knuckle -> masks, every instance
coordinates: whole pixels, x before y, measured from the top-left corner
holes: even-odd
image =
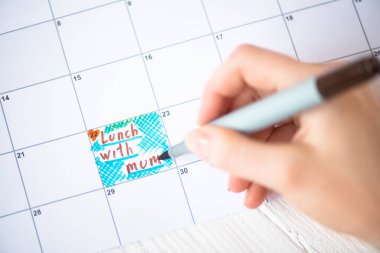
[[[212,165],[217,167],[224,168],[229,168],[230,163],[234,160],[233,153],[234,155],[233,148],[233,141],[231,141],[231,137],[230,137],[229,133],[225,133],[225,131],[222,131],[218,133],[219,136],[210,151],[213,155],[211,157],[210,156]]]
[[[241,57],[246,55],[247,51],[248,51],[252,50],[253,46],[248,44],[242,44],[235,48],[234,50],[230,56],[230,60],[235,61],[239,61],[239,60]]]
[[[278,176],[279,182],[283,189],[290,190],[297,189],[298,187],[301,183],[303,171],[302,166],[302,164],[297,157],[293,156],[288,156],[287,158],[283,159],[281,167],[283,167],[279,170],[279,174]]]
[[[228,145],[218,145],[215,147],[214,154],[212,161],[213,165],[214,165],[221,168],[225,168],[228,162],[229,158],[229,149]]]

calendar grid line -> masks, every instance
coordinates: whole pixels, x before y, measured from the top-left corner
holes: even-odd
[[[88,8],[78,11],[74,12],[64,15],[55,17],[54,20],[57,20],[65,18],[71,16],[79,14],[96,9],[111,5],[118,3],[124,0],[116,0],[111,2],[103,4]]]
[[[114,228],[120,245],[122,244],[121,241],[114,217],[108,198],[104,185],[102,184],[101,177],[98,170],[97,171],[99,176],[99,180],[103,187],[104,194],[107,202],[109,213],[110,211],[111,218],[113,222]],[[88,131],[82,108],[79,99],[75,86],[75,85],[72,78],[70,78],[71,83],[73,88],[80,112],[82,119],[86,132]],[[67,68],[71,77],[71,71],[63,45],[59,30],[56,24],[55,25],[55,26],[57,34],[59,40],[66,64]],[[48,1],[52,15],[54,19],[54,21],[56,21],[53,10],[51,5],[50,0],[48,0]],[[89,143],[89,147],[91,147],[91,142],[90,138],[87,138]],[[95,156],[94,152],[92,152],[94,160],[95,160]]]
[[[125,0],[115,0],[115,1],[108,3],[92,7],[60,16],[57,16],[55,19],[56,20],[63,18],[64,18],[78,14],[88,11],[92,10],[117,3]],[[11,30],[6,31],[2,33],[0,33],[0,36],[3,35],[21,30],[25,29],[45,23],[54,21],[54,19],[50,19],[42,21],[25,26],[24,26]],[[292,11],[288,12],[285,12],[284,15],[313,8],[322,5],[328,4],[332,2],[339,1],[341,0],[332,0],[330,1],[302,8],[296,9]],[[253,23],[254,22],[251,22],[243,24],[240,26],[249,25]],[[236,28],[235,25],[234,27],[226,28],[226,30],[230,30],[231,29]],[[280,15],[276,15],[275,17],[282,16]],[[215,33],[219,32],[221,31],[215,31]]]
[[[11,30],[1,33],[0,32],[0,36],[15,32],[29,28],[40,25],[46,23],[54,21],[52,19],[48,19],[48,20],[41,21],[36,23],[33,23],[33,24],[21,27]]]
[[[248,22],[238,25],[233,26],[219,30],[214,31],[214,34],[220,33],[236,29],[247,26],[262,22],[277,18],[282,17],[285,15],[287,15],[299,12],[306,10],[324,5],[330,4],[334,2],[341,1],[339,0],[332,0],[327,2],[326,2],[310,6],[303,8],[297,9],[292,11],[284,12],[281,14],[275,15],[268,17]]]
[[[63,75],[50,79],[31,84],[18,88],[9,90],[4,92],[0,92],[0,95],[20,90],[42,84],[62,78],[66,77],[70,77],[73,75],[78,74],[95,69],[110,65],[136,57],[161,50],[193,41],[199,39],[207,37],[213,35],[210,33],[208,33],[203,35],[181,41],[158,48],[150,50],[145,51],[142,53],[134,54],[130,56],[108,62],[77,71],[64,75]]]
[[[104,187],[100,187],[102,188],[99,188],[88,191],[70,196],[52,201],[42,204],[31,207],[31,209],[39,208],[45,206],[59,202],[69,199],[88,194],[98,191],[102,190]],[[178,169],[175,167],[164,170],[160,171],[155,174],[148,175],[144,177],[140,178],[132,179],[134,180],[125,181],[117,183],[111,187],[106,187],[107,188],[111,188],[133,182],[137,181],[142,180],[145,178],[152,177],[155,175]],[[202,160],[196,160],[191,162],[178,166],[179,167],[183,167],[200,162],[202,162]],[[8,217],[11,214],[7,214]]]
[[[179,45],[189,42],[199,39],[207,37],[213,34],[209,33],[208,33],[203,35],[202,35],[188,39],[173,43],[168,45],[153,49],[145,51],[144,51],[141,53],[134,54],[130,56],[125,57],[120,59],[115,60],[102,64],[98,65],[88,68],[73,72],[72,75],[78,74],[84,72],[98,68],[109,65],[126,60],[137,57],[147,54],[162,50],[173,47]]]
[[[34,228],[37,238],[41,252],[43,252],[43,250],[39,234],[38,235],[38,230],[33,215],[29,198],[24,181],[21,171],[19,163],[14,147],[14,145],[12,137],[10,133],[10,129],[9,128],[8,123],[4,110],[2,102],[0,100],[0,105],[2,113],[3,113],[5,124],[8,134],[12,148],[18,171],[20,178],[22,183],[23,189],[28,206],[28,211],[29,209],[32,220]]]
[[[108,62],[98,65],[87,68],[77,71],[73,72],[70,74],[63,75],[50,79],[31,84],[18,88],[9,90],[4,92],[0,92],[0,95],[20,90],[48,82],[56,80],[61,78],[68,77],[95,69],[114,64],[115,63],[121,62],[141,55],[141,53],[137,53],[139,54],[134,54],[130,56]],[[208,33],[203,35],[181,41],[158,48],[142,52],[143,55],[161,50],[186,43],[189,42],[199,39],[207,37],[213,35],[210,33]]]
[[[51,81],[57,80],[61,78],[64,78],[69,76],[69,74],[64,74],[66,75],[63,75],[49,79],[42,81],[31,84],[21,87],[14,89],[9,90],[4,92],[0,92],[0,95],[2,95],[13,92],[21,90],[35,86],[36,86],[47,83]]]
[[[41,204],[37,205],[32,207],[32,209],[40,208],[46,206],[60,202],[70,199],[72,199],[81,196],[93,193],[99,191],[103,190],[102,186],[101,188],[99,188],[95,189],[80,193],[70,196],[55,200],[51,201]]]
[[[209,36],[214,36],[214,34],[219,33],[246,26],[258,23],[279,17],[283,15],[276,15],[270,17],[258,20],[232,27],[225,29],[219,30],[214,33],[212,32],[199,36],[184,40],[153,49],[145,51],[141,53],[136,54],[119,59],[108,62],[98,65],[87,68],[57,77],[31,84],[18,88],[10,90],[4,92],[0,92],[0,95],[27,88],[37,85],[56,80],[62,78],[71,76],[77,74],[91,70],[109,65],[126,60],[136,57],[142,54],[143,55],[169,48],[174,46],[179,45]],[[220,53],[218,48],[218,54],[221,59]],[[123,0],[118,0],[118,2]],[[338,0],[333,0],[336,1]],[[54,20],[49,20],[52,21]],[[214,40],[215,42],[215,37]],[[222,63],[222,58],[221,61]]]
[[[237,25],[232,26],[227,28],[222,28],[224,29],[214,31],[214,35],[215,34],[226,32],[232,30],[233,30],[247,26],[253,25],[259,23],[274,19],[283,16],[280,14],[276,15],[275,15],[260,19],[252,21]]]
[[[133,55],[125,57],[115,60],[111,61],[98,65],[94,66],[84,69],[78,71],[72,72],[72,75],[78,74],[92,70],[106,66],[110,65],[127,60],[131,59],[135,57],[137,57],[141,54],[133,54]]]
[[[178,169],[177,168],[177,167],[173,167],[165,170],[161,170],[158,172],[157,173],[148,175],[144,177],[138,178],[132,180],[120,182],[115,184],[114,186],[117,186],[125,184],[136,181],[141,180],[145,179],[143,178],[151,177],[158,174],[167,172]],[[178,167],[183,167],[190,165],[195,163],[202,162],[202,160],[198,160],[200,159],[197,160],[183,164],[179,166]],[[113,188],[111,187],[106,187],[109,188]]]
[[[24,29],[28,28],[42,24],[50,22],[54,22],[56,20],[74,15],[79,14],[84,12],[93,10],[99,8],[117,3],[122,1],[124,0],[118,0],[104,4],[92,7],[78,11],[70,13],[65,15],[59,16],[54,19],[54,18],[39,22],[29,25],[21,27],[11,30],[1,33],[0,32],[0,36],[6,34],[18,31]]]
[[[20,151],[45,144],[63,139],[72,137],[73,136],[81,134],[86,133],[86,131],[82,131],[74,133],[42,142],[27,146],[21,147],[14,150],[16,151]],[[357,55],[368,52],[373,53],[368,49],[351,54],[345,55],[341,57],[335,58],[330,59],[319,63],[327,63],[333,61],[340,60],[349,57]],[[163,106],[160,111],[173,108],[182,105],[196,101],[201,99],[200,97],[198,98],[192,99],[164,107]],[[143,112],[145,113],[130,116],[130,118],[132,118],[151,113],[155,112],[159,112],[159,110],[152,110],[154,111]],[[120,119],[120,120],[102,125],[91,128],[93,129],[98,129],[114,123],[118,122],[123,119]],[[9,92],[0,93],[0,95],[1,95],[20,90],[27,88],[28,87],[24,87],[15,90],[7,91]],[[11,153],[13,153],[13,151],[7,151],[9,152],[1,153],[0,156],[5,155]],[[372,50],[376,50],[380,49],[380,47],[376,47],[378,48],[373,48]],[[42,84],[44,82],[42,82],[38,84]],[[76,74],[80,73],[81,72],[77,72]],[[58,77],[60,78],[55,78],[58,79],[63,77]],[[54,80],[56,79],[51,79]]]
[[[354,0],[352,0],[352,3],[355,10],[355,12],[359,21],[361,28],[366,40],[368,46],[371,52],[372,56],[374,56],[374,54],[372,50],[372,48],[367,35],[362,22],[360,15],[358,11],[355,3]]]
[[[185,163],[178,166],[179,167],[183,167],[187,166],[200,162],[204,161],[200,159],[198,159],[187,163]]]
[[[277,0],[277,3],[281,13],[285,25],[290,39],[295,55],[298,61],[300,60],[298,54],[297,50],[294,43],[293,39],[291,35],[290,29],[289,28],[284,14],[279,0]]]
[[[221,63],[223,63],[223,59],[221,55],[220,50],[217,43],[215,36],[215,34],[212,27],[206,8],[204,4],[204,2],[205,1],[201,0],[200,1],[202,5],[203,10],[205,14],[209,28],[211,32],[216,49]]]
[[[214,209],[204,210],[206,201],[211,203],[208,183],[198,181],[204,162],[196,157],[181,165],[182,159],[173,159],[171,166],[154,174],[115,183],[106,188],[97,165],[88,157],[84,160],[80,154],[97,156],[91,149],[92,143],[89,133],[93,130],[100,133],[105,126],[151,113],[160,115],[161,132],[166,134],[165,144],[172,148],[174,136],[185,133],[185,128],[179,128],[175,123],[192,123],[196,107],[201,99],[199,93],[187,92],[195,82],[198,89],[200,76],[189,77],[189,86],[178,92],[179,96],[170,88],[183,86],[166,77],[171,74],[160,70],[161,64],[178,64],[179,70],[183,71],[182,64],[192,64],[191,60],[207,58],[199,74],[219,64],[209,37],[213,39],[221,63],[235,45],[246,42],[291,55],[299,61],[307,58],[309,62],[322,63],[371,54],[379,57],[380,49],[373,37],[375,26],[368,20],[365,12],[371,5],[361,4],[356,1],[328,0],[318,4],[297,3],[278,0],[271,5],[259,6],[263,11],[258,15],[242,12],[243,17],[231,17],[231,21],[215,14],[228,13],[235,9],[218,3],[209,6],[207,0],[200,0],[184,10],[174,4],[157,5],[155,9],[148,3],[141,4],[126,0],[109,0],[96,3],[78,2],[66,8],[50,0],[41,2],[46,8],[31,13],[42,15],[36,18],[22,17],[21,13],[18,21],[5,25],[3,29],[16,28],[0,34],[0,43],[10,49],[9,57],[5,54],[4,77],[0,83],[5,91],[0,91],[0,105],[4,118],[1,130],[4,142],[0,161],[11,169],[9,174],[5,169],[6,179],[16,180],[9,190],[15,190],[15,199],[3,208],[0,220],[10,224],[4,231],[15,226],[17,232],[25,230],[30,231],[25,238],[25,247],[31,241],[38,253],[37,239],[41,253],[61,246],[51,240],[60,234],[68,238],[77,236],[79,245],[67,245],[61,247],[89,246],[92,239],[79,236],[72,226],[56,215],[69,211],[76,206],[87,212],[100,205],[101,209],[91,218],[73,215],[70,219],[75,223],[84,224],[84,231],[88,231],[109,240],[105,245],[123,245],[125,239],[131,237],[142,215],[128,208],[142,210],[154,208],[161,226],[166,227],[159,215],[182,224],[195,224],[202,215],[210,215]],[[170,185],[163,190],[175,189],[176,202],[155,192],[154,200],[175,210],[175,215],[166,214],[151,202],[139,201],[146,194],[131,194],[130,189],[144,190],[148,182],[162,188],[161,183]],[[180,15],[178,23],[159,28],[152,34],[147,34],[141,25],[167,24],[176,18],[167,16],[161,24],[162,13],[153,13],[157,9],[168,8]],[[13,51],[11,42],[23,43],[22,40],[34,42],[26,52],[34,51],[35,55],[18,54],[17,45]],[[212,53],[189,59],[177,52],[206,49]],[[259,209],[259,213],[269,219],[290,242],[300,248],[286,231]],[[21,242],[18,235],[8,234],[4,238],[12,238],[5,245],[11,247]],[[202,19],[199,25],[184,27],[181,22]],[[13,76],[14,65],[26,73],[23,77]],[[17,24],[24,25],[43,18],[49,19],[18,28]],[[71,96],[64,103],[53,96]],[[343,38],[353,39],[344,47],[340,47]],[[236,6],[237,10],[250,6],[255,7],[254,3]],[[124,72],[126,65],[133,71],[131,76]],[[183,33],[172,35],[171,27]],[[105,29],[115,29],[114,33],[102,33]],[[147,219],[141,223],[155,228]],[[152,53],[153,61],[146,60],[147,55]],[[49,110],[38,110],[45,105],[49,106]],[[173,115],[166,119],[166,109]],[[141,90],[136,86],[142,83],[146,85]],[[44,34],[42,41],[34,36]],[[90,146],[83,142],[83,137],[88,139]],[[122,39],[132,43],[117,43]],[[352,21],[354,29],[346,26]],[[53,235],[46,236],[48,231],[54,231]],[[252,20],[259,15],[266,18]],[[95,108],[100,110],[103,114],[95,113]],[[60,115],[60,121],[51,115]],[[83,83],[77,81],[79,73]],[[44,43],[49,43],[49,47],[43,48]],[[37,170],[28,171],[33,165]],[[189,174],[182,174],[187,167]],[[54,129],[55,123],[63,123]],[[94,23],[85,18],[94,18]],[[27,107],[28,117],[23,112]],[[135,198],[134,202],[129,201],[131,196]],[[45,2],[49,4],[51,16]],[[168,37],[159,38],[162,33]],[[287,19],[293,14],[294,20]],[[138,57],[142,57],[143,67]],[[153,14],[145,17],[146,12]],[[366,43],[361,34],[361,27]]]
[[[24,212],[28,211],[31,209],[27,208],[25,209],[24,209],[13,212],[0,216],[0,219],[8,217],[14,215]]]
[[[176,169],[176,167],[172,167],[174,168],[170,168],[165,170],[161,170],[154,174],[150,174],[146,176],[134,179],[121,182],[117,183],[113,186],[107,188],[113,188],[111,187],[117,186],[137,181],[142,180],[145,178],[151,177],[155,175],[171,171]]]
[[[56,138],[52,139],[42,142],[31,145],[18,148],[14,150],[15,151],[19,151],[27,149],[52,142],[67,138],[84,133],[88,132],[85,130]],[[371,49],[373,50],[365,50],[335,58],[330,59],[319,63],[327,63],[333,61],[340,60],[349,57],[361,54],[367,52],[372,53],[374,52],[371,51],[376,50],[380,49],[380,47],[379,47]],[[16,89],[1,93],[0,94],[1,95],[7,94],[13,92],[24,89],[51,81],[70,76],[71,75],[64,75],[66,76],[62,76],[42,82],[31,85]],[[200,97],[178,103],[163,107],[160,109],[163,110],[170,109],[181,105],[196,101],[201,99]],[[146,114],[152,113],[155,112],[159,112],[159,110],[152,110],[154,111],[143,112],[145,113],[130,116],[131,118]],[[91,129],[96,129],[104,127],[107,125],[115,123],[123,119],[120,119],[120,120],[102,125],[94,127]],[[12,152],[14,151],[7,151],[9,152],[1,153],[0,156],[5,155],[10,153],[14,153]],[[82,71],[80,72],[76,72],[72,74],[72,75],[84,72]],[[113,63],[108,63],[111,64]]]
[[[55,200],[38,205],[32,207],[31,209],[41,208],[42,207],[57,203],[70,199],[71,199],[89,194],[99,191],[104,190],[105,188],[105,187],[102,187],[98,188],[84,192],[70,196]],[[170,169],[159,171],[159,172],[155,174],[149,175],[143,178],[139,178],[127,181],[121,182],[116,184],[111,187],[106,187],[107,188],[111,189],[113,187],[125,184],[132,182],[138,181],[148,177],[151,177],[155,175],[171,171],[177,169],[175,168],[170,168]],[[12,214],[8,214],[8,216],[10,215]]]
[[[31,208],[16,211],[16,212],[9,213],[0,217],[0,219],[3,218],[14,215],[19,213],[38,208],[41,208],[46,206],[64,201],[70,199],[89,194],[99,191],[103,190],[104,187],[100,187],[102,188],[98,188],[84,192],[70,196],[48,202],[34,206],[31,206]],[[176,170],[176,167],[175,167],[160,171],[159,172],[155,174],[149,175],[143,178],[139,178],[131,180],[118,183],[111,187],[107,187],[107,188],[111,188],[115,186],[117,186],[144,179],[144,178],[151,177],[155,175],[171,171]],[[193,164],[198,163],[203,161],[201,160],[198,160],[183,164],[177,167],[184,167]]]
[[[212,35],[212,33],[208,33],[195,37],[191,37],[193,38],[183,40],[170,44],[164,46],[149,50],[146,51],[142,51],[142,55],[155,52],[158,51],[169,48],[189,42],[199,39],[207,37]]]
[[[127,60],[134,57],[137,57],[141,54],[137,54],[132,56],[121,59],[107,63],[100,65],[95,66],[90,68],[69,74],[57,77],[36,83],[10,90],[4,92],[0,92],[0,95],[4,95],[10,93],[28,88],[39,85],[44,84],[51,81],[57,80],[61,78],[67,77],[71,77],[73,75],[82,73],[91,70],[98,68],[116,63],[125,60]],[[328,60],[320,62],[314,62],[317,63],[324,63],[332,61],[337,60],[356,55],[369,51],[370,52],[371,50],[369,49],[345,55],[337,58],[332,58]],[[175,104],[167,107],[163,107],[160,109],[166,109],[174,106],[179,104]],[[377,48],[372,48],[372,51],[375,50],[380,49],[380,47],[375,47]],[[151,50],[153,51],[148,51],[142,54],[146,54],[148,52],[153,52],[157,50]],[[201,37],[206,37],[211,35],[212,34],[208,34]],[[193,99],[191,100],[196,100],[200,98],[195,98],[197,99]],[[186,101],[182,103],[186,103],[190,101]]]
[[[42,142],[27,146],[22,147],[17,149],[14,150],[16,151],[20,151],[24,150],[38,146],[68,138],[72,137],[76,135],[82,134],[88,132],[86,130],[74,133],[60,137],[52,139]],[[194,102],[195,101],[200,100],[200,98],[195,98],[197,99],[193,99],[175,104],[165,107],[161,108],[161,110],[171,109],[171,108],[182,105],[188,103]],[[161,112],[158,110],[153,110],[155,111],[151,111],[145,112],[141,114],[129,116],[129,118],[134,118],[143,115],[149,114],[155,112]],[[121,119],[116,121],[99,126],[94,127],[91,129],[97,129],[102,128],[108,125],[116,123],[125,119]],[[11,151],[0,154],[1,155],[5,155],[9,153],[11,153],[14,151]]]
[[[14,152],[15,151],[6,151],[8,152],[0,153],[0,156],[6,155]]]
[[[366,50],[365,50],[355,53],[341,57],[336,58],[332,59],[330,59],[326,61],[321,62],[321,63],[325,63],[339,60],[349,57],[357,55],[368,52],[371,53],[372,53],[370,49]],[[374,50],[376,50],[375,48]]]
[[[181,102],[171,105],[164,107],[161,108],[161,110],[169,109],[175,107],[185,104],[199,100],[201,100],[201,97],[197,97],[199,98],[196,98],[188,100]]]
[[[14,150],[16,151],[20,151],[24,150],[38,146],[46,144],[57,141],[64,139],[65,139],[81,134],[86,133],[86,131],[83,131],[75,133],[60,137],[49,140],[42,142],[27,146],[16,149]]]
[[[161,47],[145,51],[141,53],[136,54],[119,59],[118,59],[98,65],[87,68],[64,75],[42,81],[24,86],[19,88],[8,90],[9,91],[0,92],[0,95],[20,90],[41,84],[51,81],[70,76],[84,72],[109,65],[126,60],[136,57],[142,54],[143,55],[165,49],[178,45],[209,36],[213,36],[215,42],[215,34],[224,32],[242,27],[251,25],[276,18],[292,13],[305,10],[323,5],[329,4],[334,2],[341,1],[339,0],[334,0],[327,2],[307,7],[295,10],[296,11],[286,12],[282,14],[269,17],[242,24],[213,32],[205,34],[192,38],[184,40]],[[122,1],[123,0],[118,0],[111,3],[105,4],[108,5]],[[291,38],[292,45],[295,51],[296,51],[294,44]],[[348,55],[346,56],[342,56],[341,58],[348,57],[352,55]],[[286,21],[284,19],[287,30],[288,28]],[[218,53],[221,58],[220,53],[218,48]],[[92,8],[98,8],[97,6]],[[290,31],[288,30],[290,37]],[[277,0],[278,4],[280,2]],[[358,52],[357,54],[362,53]],[[330,61],[335,59],[331,59]]]
[[[331,3],[340,1],[342,0],[329,0],[331,1],[327,1],[322,3],[312,5],[302,8],[296,9],[291,11],[285,12],[283,12],[283,15],[286,15],[294,13],[299,12],[310,9],[318,7],[325,5],[331,4]]]
[[[129,19],[131,23],[132,29],[134,33],[137,44],[140,51],[141,56],[147,76],[150,85],[155,101],[157,108],[160,113],[160,119],[163,126],[164,131],[166,135],[167,136],[168,136],[166,127],[161,115],[161,111],[155,92],[151,78],[148,70],[147,65],[144,59],[143,53],[137,32],[135,26],[133,22],[132,16],[128,7],[127,1],[125,0],[124,1],[126,10],[128,14]],[[184,195],[187,205],[194,225],[195,221],[193,213],[187,195],[186,191],[184,187],[180,173],[178,169],[177,163],[175,159],[173,159],[178,176]],[[170,149],[172,146],[170,142],[169,138],[167,138]]]

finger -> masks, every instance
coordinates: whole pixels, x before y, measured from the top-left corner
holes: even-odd
[[[271,93],[286,87],[309,76],[311,72],[316,72],[316,65],[302,64],[295,60],[287,56],[276,53],[256,47],[247,45],[244,45],[239,47],[225,63],[220,66],[220,67],[207,83],[204,92],[201,107],[201,112],[199,116],[199,122],[201,125],[223,114],[230,107],[233,100],[247,86],[266,94]]]
[[[265,199],[267,195],[268,192],[267,189],[257,184],[254,183],[253,182],[247,190],[245,198],[244,203],[247,208],[256,208],[260,206]]]
[[[229,191],[239,193],[237,192],[241,192],[247,189],[251,184],[251,182],[244,179],[242,179],[231,175],[229,176],[229,180],[228,187]],[[259,132],[249,135],[251,137],[257,139],[255,140],[267,141],[270,137],[273,130],[273,128],[268,128],[270,129],[265,129]]]
[[[234,176],[230,176],[229,179],[228,186],[228,190],[232,192],[238,193],[243,191],[247,189],[251,184],[251,182]]]
[[[248,87],[246,87],[243,91],[236,96],[231,103],[230,108],[229,106],[228,111],[233,111],[237,109],[253,102],[259,99],[260,99],[260,95],[257,92],[257,91]]]
[[[296,132],[296,127],[294,123],[292,121],[291,123],[285,124],[278,127],[274,128],[267,140],[269,142],[287,142],[291,141],[293,137]]]
[[[225,114],[238,108],[248,104],[260,98],[260,97],[256,91],[250,88],[246,87],[242,92],[238,94],[235,98],[225,102],[223,107],[212,107],[213,111],[200,111],[200,116],[204,115],[202,114],[214,113],[219,116]],[[197,122],[202,125],[203,124],[207,123],[206,121],[202,122],[202,121]],[[207,101],[202,101],[202,104],[207,104]],[[216,97],[215,99],[217,100],[220,98]],[[206,106],[207,109],[211,106]]]
[[[257,141],[233,131],[213,126],[205,126],[191,133],[187,139],[187,145],[191,151],[198,154],[205,160],[215,167],[225,170],[232,175],[258,184],[279,192],[286,190],[290,184],[297,183],[303,176],[302,169],[312,162],[305,144],[297,143],[266,143]]]

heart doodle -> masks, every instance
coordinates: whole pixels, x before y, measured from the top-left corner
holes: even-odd
[[[98,130],[92,130],[92,129],[88,131],[88,136],[90,137],[92,141],[95,141],[99,135],[100,134],[100,130],[96,129]]]

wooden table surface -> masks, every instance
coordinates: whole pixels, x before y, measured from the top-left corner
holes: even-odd
[[[346,252],[380,252],[380,249],[377,249],[355,238],[337,233],[318,224],[305,216],[289,204],[283,199],[279,199],[263,204],[259,209],[243,211],[232,215],[180,230],[130,244],[108,251],[110,253],[133,252]]]

